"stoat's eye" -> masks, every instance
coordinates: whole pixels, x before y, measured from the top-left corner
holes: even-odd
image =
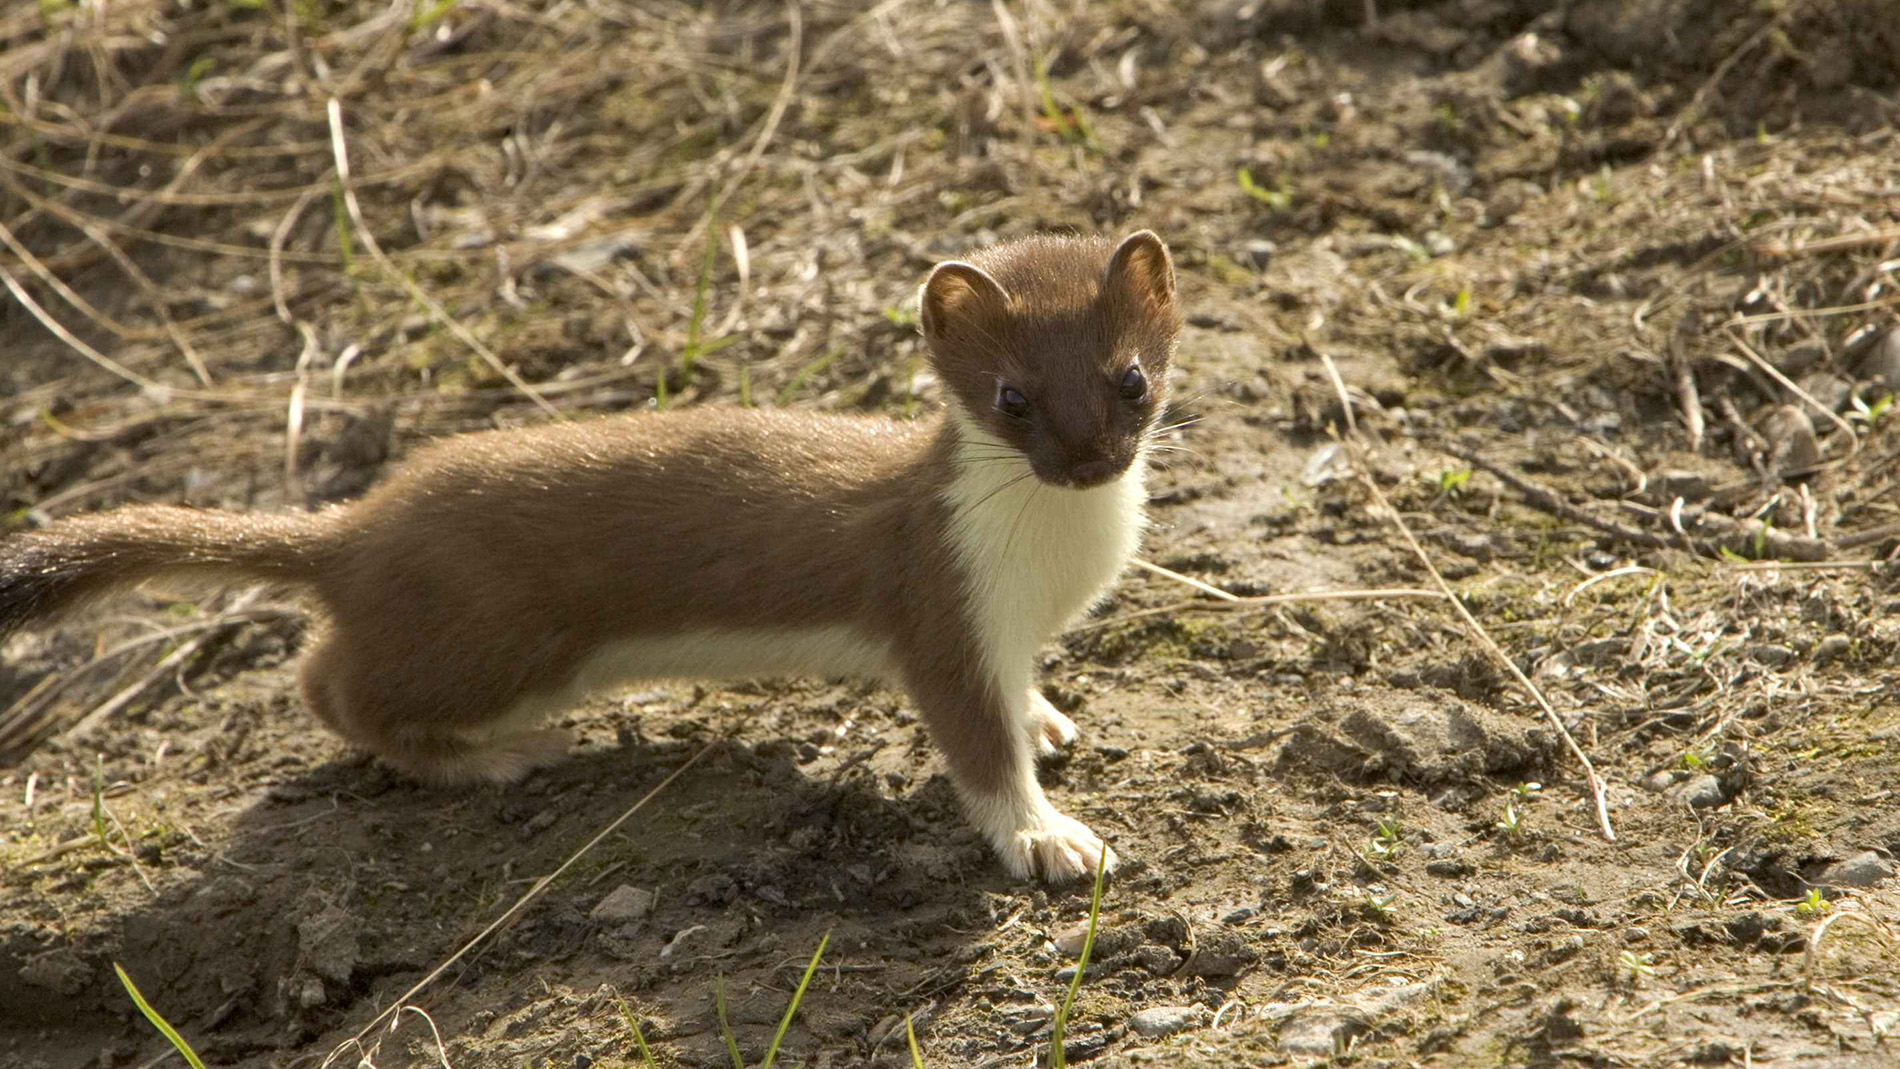
[[[1023,393],[1017,389],[1006,384],[999,384],[996,407],[1006,415],[1018,419],[1028,418],[1030,410],[1029,402]]]
[[[1130,367],[1123,377],[1120,386],[1120,395],[1124,400],[1132,402],[1139,401],[1146,395],[1147,388],[1145,379],[1139,367]]]

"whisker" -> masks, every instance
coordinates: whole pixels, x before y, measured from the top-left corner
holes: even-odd
[[[1033,471],[1025,471],[991,490],[975,502],[961,510],[966,515],[976,510],[993,497],[1002,492],[1033,476]]]
[[[1201,416],[1195,416],[1175,423],[1155,428],[1146,433],[1151,436],[1163,434],[1189,427],[1201,422],[1205,417]]]
[[[1015,535],[1023,520],[1030,504],[1044,486],[1039,481],[1024,498],[1023,504],[1019,509],[1018,515],[1013,522],[1003,550],[1003,555],[1007,556]]]

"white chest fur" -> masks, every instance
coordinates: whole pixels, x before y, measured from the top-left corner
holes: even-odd
[[[1117,481],[1083,491],[1045,485],[1031,473],[1027,461],[956,413],[961,440],[957,474],[946,495],[955,515],[948,532],[963,570],[986,663],[1005,689],[1029,683],[1037,648],[1106,593],[1139,545],[1146,493],[1141,458]]]

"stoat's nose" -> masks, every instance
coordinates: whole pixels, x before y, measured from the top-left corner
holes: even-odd
[[[1112,460],[1098,459],[1080,462],[1071,466],[1070,474],[1075,486],[1085,488],[1096,486],[1109,481],[1119,474],[1119,468]]]

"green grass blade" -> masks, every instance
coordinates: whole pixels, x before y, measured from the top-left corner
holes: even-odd
[[[342,185],[339,182],[333,185],[332,192],[333,225],[340,255],[343,273],[347,275],[351,272],[353,264],[354,243]]]
[[[1068,1019],[1081,985],[1092,951],[1098,925],[1106,862],[1107,848],[1105,843],[1098,859],[1084,944],[1065,998],[1053,1021],[1049,1069],[1066,1069],[1066,1056],[1064,1042]]]
[[[906,1036],[912,1063],[914,1069],[926,1069],[914,1032],[911,1015],[907,1013],[905,1019]]]
[[[827,932],[821,940],[790,1002],[764,1059],[759,1069],[769,1069],[775,1060],[781,1043],[793,1019],[804,994],[815,973],[828,943],[830,932]]]
[[[802,386],[813,376],[843,355],[844,349],[836,349],[799,371],[792,381],[779,391],[776,400],[778,406],[783,407],[788,404]]]
[[[632,1034],[641,1056],[642,1069],[658,1069],[658,1065],[649,1048],[632,1010],[623,997],[617,1003]]]
[[[712,273],[716,263],[718,246],[717,193],[715,188],[704,219],[707,237],[705,250],[698,276],[692,313],[689,321],[687,339],[682,355],[682,375],[690,376],[694,361],[701,355],[700,339],[707,308]]]
[[[206,1069],[205,1065],[192,1048],[166,1020],[145,999],[127,973],[118,963],[114,962],[113,967],[120,981],[138,1009],[153,1027],[164,1036],[193,1069]]]
[[[721,1034],[735,1069],[745,1069],[741,1053],[729,1024],[722,977],[715,981],[715,997],[717,1016]]]

